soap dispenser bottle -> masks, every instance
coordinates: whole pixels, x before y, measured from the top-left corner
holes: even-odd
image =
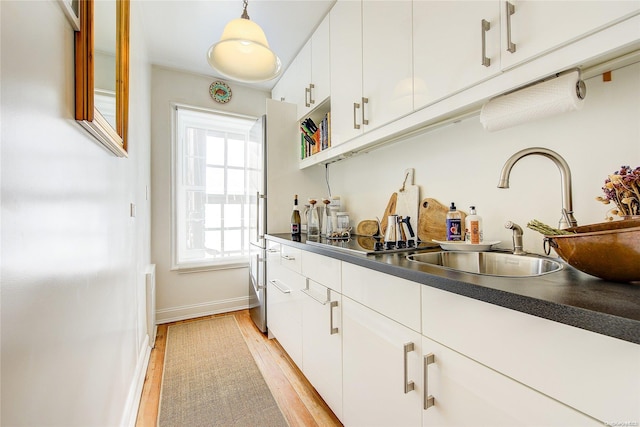
[[[476,214],[475,206],[470,206],[470,215],[466,216],[465,221],[465,242],[472,244],[480,244],[483,240],[483,229],[482,218]]]
[[[446,216],[446,237],[447,241],[463,241],[462,230],[462,216],[460,212],[456,209],[455,203],[452,202]]]

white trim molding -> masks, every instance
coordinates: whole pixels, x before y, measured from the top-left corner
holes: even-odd
[[[157,324],[163,324],[182,320],[235,311],[249,308],[249,296],[233,298],[223,300],[219,300],[202,303],[173,307],[162,309],[156,311],[156,320]]]

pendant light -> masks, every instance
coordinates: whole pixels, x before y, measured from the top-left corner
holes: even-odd
[[[211,67],[223,76],[241,82],[254,83],[268,81],[278,76],[282,70],[281,62],[277,55],[270,49],[264,32],[260,26],[250,20],[247,11],[248,0],[243,0],[243,6],[244,10],[240,18],[230,21],[224,29],[220,41],[211,46],[207,55],[208,61]]]

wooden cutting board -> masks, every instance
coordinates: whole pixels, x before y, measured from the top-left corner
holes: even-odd
[[[396,209],[395,213],[403,217],[409,217],[412,230],[416,233],[418,228],[420,199],[419,196],[419,186],[413,184],[414,180],[414,168],[405,169],[401,186],[397,193]]]
[[[356,234],[359,236],[375,236],[378,232],[378,222],[375,220],[364,220],[359,222],[356,229]]]
[[[434,239],[444,241],[446,240],[446,217],[449,207],[432,198],[426,198],[421,201],[420,206],[418,233],[419,240],[426,242],[430,242]],[[464,221],[466,216],[466,212],[460,211],[462,215],[462,223],[464,228]]]
[[[396,208],[397,199],[398,195],[394,192],[390,198],[384,213],[380,219],[381,225],[381,235],[385,236],[384,235],[387,227],[387,216],[395,214]]]

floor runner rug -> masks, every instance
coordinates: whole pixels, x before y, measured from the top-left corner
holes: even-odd
[[[176,324],[168,327],[166,349],[158,421],[158,427],[240,426],[245,427],[259,426],[276,427],[288,425],[277,405],[243,338],[234,316],[224,316],[206,320]]]

